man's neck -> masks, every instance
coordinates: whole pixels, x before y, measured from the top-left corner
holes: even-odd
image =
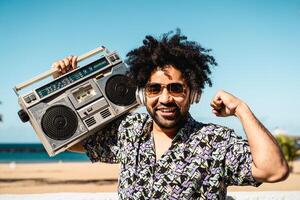
[[[174,138],[179,128],[178,127],[170,128],[165,128],[161,127],[154,122],[153,125],[153,133],[156,134],[163,134],[167,136],[172,139]]]

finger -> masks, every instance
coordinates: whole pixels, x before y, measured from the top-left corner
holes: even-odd
[[[213,114],[214,114],[219,117],[221,117],[222,116],[221,111],[213,109],[212,110]]]
[[[211,107],[213,107],[215,109],[219,110],[223,108],[224,108],[224,104],[223,103],[221,99],[221,101],[215,100],[214,99],[211,103]]]
[[[53,78],[58,78],[56,77],[60,76],[61,72],[61,68],[58,61],[56,63],[55,61],[52,65],[52,68],[55,69],[55,72],[52,74]]]
[[[212,101],[213,102],[217,104],[221,103],[222,102],[222,98],[221,93],[222,92],[218,91],[213,98]]]
[[[218,106],[213,102],[211,102],[210,105],[212,108],[217,109]]]
[[[74,69],[73,64],[73,57],[75,56],[71,55],[67,57],[69,62],[68,70],[73,70]]]
[[[59,63],[61,70],[62,75],[63,74],[66,73],[66,66],[63,60],[60,60]]]
[[[217,91],[217,92],[214,97],[214,101],[215,100],[221,99],[222,93],[222,91],[221,90]]]
[[[69,62],[69,69],[72,70],[73,68],[73,57],[75,56],[71,55],[67,57]]]
[[[73,57],[73,55],[70,55],[67,57],[69,61],[71,61]]]
[[[78,68],[77,67],[78,60],[77,62],[78,57],[77,56],[73,56],[71,61],[72,63],[72,68],[74,69]]]
[[[63,61],[66,67],[66,70],[69,70],[70,66],[70,60],[68,58],[64,58]]]
[[[212,111],[216,116],[219,112],[219,111],[215,109],[212,109]]]
[[[217,94],[213,99],[213,102],[217,103],[215,104],[219,104],[223,103],[223,101],[220,95]]]
[[[219,106],[223,104],[223,101],[220,99],[216,99],[218,100],[213,100],[213,102],[214,104]]]
[[[55,61],[52,65],[52,68],[56,69],[58,71],[62,70],[61,69],[58,61],[56,63]]]

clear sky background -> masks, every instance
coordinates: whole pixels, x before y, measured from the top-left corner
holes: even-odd
[[[205,89],[200,103],[192,106],[191,113],[193,117],[200,121],[218,123],[235,129],[240,135],[244,135],[242,128],[236,118],[217,118],[212,114],[209,104],[211,99],[218,89],[223,89],[232,93],[247,102],[257,116],[272,132],[277,129],[281,129],[290,135],[300,135],[300,4],[300,0],[278,1],[178,1],[174,0],[156,1],[112,1],[56,0],[0,0],[0,80],[0,112],[3,116],[3,120],[0,124],[0,142],[40,142],[29,123],[24,124],[19,119],[17,113],[19,109],[16,96],[12,89],[16,85],[33,77],[49,69],[54,61],[71,54],[80,55],[100,45],[104,45],[111,50],[117,50],[123,59],[129,50],[142,44],[143,37],[148,34],[159,36],[163,33],[180,28],[189,39],[199,42],[203,47],[212,49],[212,53],[219,65],[213,69],[212,77],[214,86]]]

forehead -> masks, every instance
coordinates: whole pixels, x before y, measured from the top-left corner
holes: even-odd
[[[172,66],[165,66],[163,69],[159,68],[152,72],[150,78],[149,77],[149,82],[163,83],[178,82],[185,83],[185,81],[182,74],[180,70],[177,69]]]

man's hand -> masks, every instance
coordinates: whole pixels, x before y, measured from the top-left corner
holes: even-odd
[[[77,56],[69,56],[61,60],[57,61],[52,64],[52,68],[56,69],[56,73],[53,74],[53,78],[56,78],[68,72],[77,68]]]
[[[216,95],[214,97],[211,102],[212,112],[217,116],[221,117],[225,117],[234,115],[237,116],[239,109],[239,108],[243,103],[241,100],[231,94],[224,91],[218,91]]]

